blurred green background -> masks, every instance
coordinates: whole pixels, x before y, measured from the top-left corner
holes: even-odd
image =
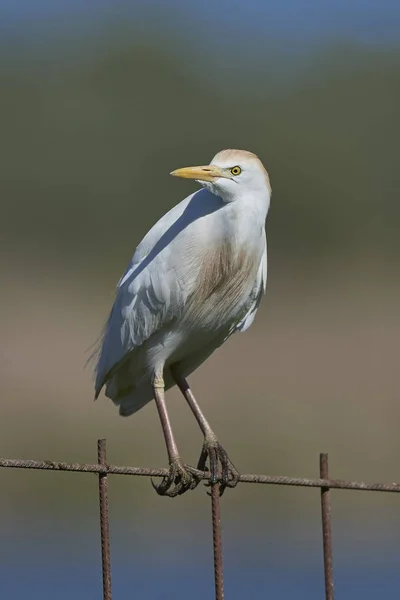
[[[164,467],[166,460],[161,430],[153,403],[126,421],[103,396],[94,405],[90,368],[83,367],[112,305],[116,283],[145,232],[165,211],[195,189],[195,185],[168,177],[173,168],[207,162],[222,148],[235,147],[257,152],[269,171],[273,192],[267,231],[269,243],[269,287],[251,331],[230,340],[190,379],[196,395],[238,469],[244,472],[317,476],[319,451],[329,451],[332,477],[385,481],[398,481],[399,435],[399,219],[400,9],[392,2],[284,3],[213,3],[76,2],[0,3],[1,258],[2,304],[0,331],[2,395],[0,426],[1,456],[95,462],[97,437],[107,437],[110,463]],[[25,598],[28,582],[19,576],[21,563],[29,566],[30,598],[100,597],[95,477],[3,470],[0,499],[2,536],[1,584],[4,597]],[[301,598],[322,597],[321,550],[318,495],[315,490],[241,486],[223,498],[228,593],[231,598],[271,591],[283,598],[302,589]],[[201,583],[192,598],[212,596],[208,497],[200,490],[171,502],[156,496],[147,480],[115,478],[110,483],[116,598],[126,598],[133,580],[142,597],[188,597],[176,581],[183,563],[189,582],[201,572]],[[353,597],[355,588],[367,599],[398,588],[395,576],[399,556],[399,499],[387,494],[333,493],[335,560],[342,599]],[[196,462],[202,439],[179,393],[169,392],[170,411],[184,460]],[[156,569],[160,576],[149,584],[144,575]],[[67,581],[60,565],[74,573]],[[166,593],[159,580],[170,583]]]

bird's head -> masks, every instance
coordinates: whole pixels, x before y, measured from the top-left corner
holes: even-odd
[[[172,171],[171,175],[178,177],[195,180],[215,194],[219,196],[226,202],[231,202],[243,196],[265,194],[270,196],[271,190],[268,174],[260,160],[255,154],[242,150],[227,149],[216,154],[209,165],[182,168]]]

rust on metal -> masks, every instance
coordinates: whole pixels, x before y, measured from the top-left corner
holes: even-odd
[[[103,589],[103,600],[112,600],[111,577],[110,544],[109,511],[108,494],[108,485],[107,472],[103,473],[99,472],[99,495],[100,517],[101,541],[102,567]],[[98,461],[99,465],[106,465],[106,439],[99,439],[97,443],[98,457]]]
[[[221,517],[220,508],[220,486],[218,481],[211,484],[212,523],[213,537],[214,569],[215,593],[215,600],[223,600],[224,598],[223,565],[222,542]]]
[[[326,600],[334,600],[333,560],[332,549],[331,516],[330,493],[329,487],[325,486],[320,490],[321,498],[322,526],[323,538],[324,575],[325,577],[325,596]],[[320,478],[324,480],[329,480],[328,465],[328,455],[324,453],[320,453]]]
[[[153,477],[163,477],[169,475],[169,470],[164,468],[159,469],[125,466],[72,463],[67,462],[12,459],[0,458],[0,468],[14,468],[81,472],[101,474],[130,475]],[[369,483],[357,481],[332,480],[325,478],[314,479],[285,476],[272,476],[261,474],[242,474],[238,481],[242,483],[247,483],[319,488],[328,487],[332,489],[342,489],[366,491],[374,491],[400,493],[400,483]],[[210,473],[198,471],[199,477],[204,480],[209,479]]]
[[[99,487],[103,585],[103,600],[112,600],[111,580],[109,518],[108,499],[108,475],[128,475],[150,477],[166,477],[169,473],[168,469],[155,469],[138,467],[110,465],[106,463],[106,439],[98,440],[98,464],[92,464],[63,462],[47,460],[43,461],[0,458],[0,468],[32,469],[54,471],[93,473],[98,475]],[[334,589],[332,559],[331,512],[330,507],[330,489],[335,489],[400,493],[400,483],[368,483],[361,481],[349,481],[329,479],[327,454],[320,454],[320,479],[315,479],[284,476],[273,476],[261,474],[248,474],[240,475],[239,482],[247,483],[320,488],[322,517],[324,563],[325,581],[325,600],[334,600]],[[215,589],[215,600],[224,600],[222,539],[221,530],[220,497],[220,485],[219,476],[213,481],[209,472],[197,471],[198,478],[207,481],[211,488]]]

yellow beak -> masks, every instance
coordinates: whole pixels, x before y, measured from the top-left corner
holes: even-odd
[[[182,178],[199,180],[202,181],[211,182],[218,178],[224,177],[226,178],[227,176],[224,170],[219,167],[212,165],[207,165],[203,166],[186,167],[175,170],[170,173],[170,175]]]

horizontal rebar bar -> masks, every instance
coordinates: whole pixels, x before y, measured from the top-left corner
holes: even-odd
[[[156,469],[126,466],[71,463],[64,462],[11,459],[0,458],[0,468],[19,468],[76,472],[98,473],[121,475],[131,475],[153,477],[163,477],[169,474],[168,469]],[[351,481],[324,479],[314,479],[284,476],[273,476],[254,474],[242,474],[238,480],[242,483],[258,483],[263,484],[320,488],[323,487],[329,487],[333,489],[342,489],[366,491],[376,491],[400,493],[400,483],[368,483],[360,481]],[[205,473],[199,472],[200,477],[205,480],[209,479],[209,473]]]

